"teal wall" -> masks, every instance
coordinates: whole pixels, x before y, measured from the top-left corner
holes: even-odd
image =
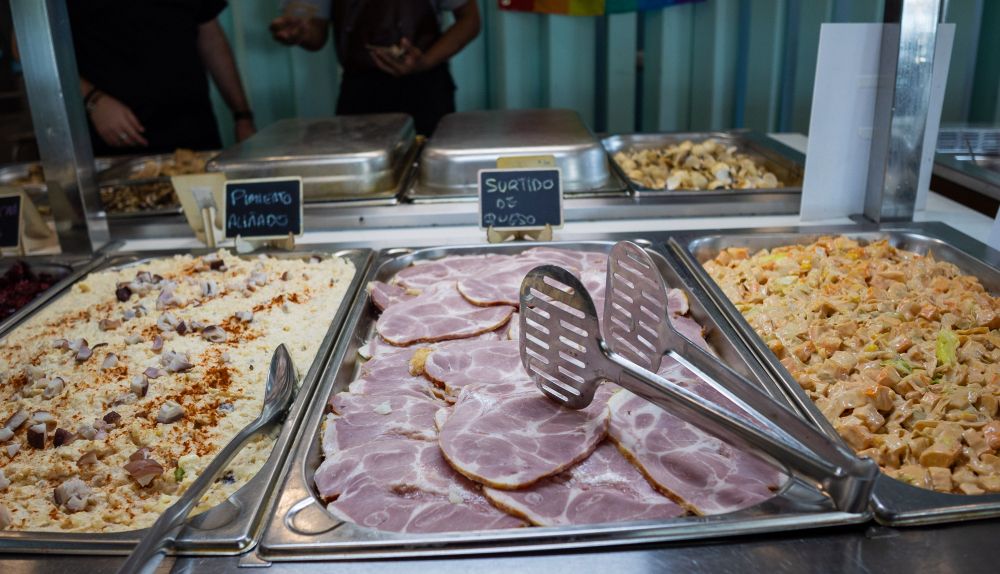
[[[639,14],[619,14],[601,18],[558,16],[498,11],[495,0],[479,0],[484,25],[482,34],[451,62],[458,87],[458,109],[556,107],[576,109],[594,130],[613,132],[714,129],[744,127],[766,131],[807,131],[820,26],[823,22],[873,22],[881,19],[883,0],[710,0]],[[285,47],[272,41],[266,25],[278,14],[278,0],[233,0],[221,19],[233,45],[259,127],[289,116],[319,117],[333,115],[339,83],[335,52],[330,44],[317,54]],[[1000,123],[1000,0],[948,0],[945,21],[956,23],[957,31],[942,121]],[[224,137],[231,141],[231,121],[220,99],[213,94]]]

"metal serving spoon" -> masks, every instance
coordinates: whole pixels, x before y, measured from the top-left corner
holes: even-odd
[[[756,448],[782,462],[829,493],[837,508],[846,512],[864,512],[878,471],[877,465],[871,459],[860,459],[748,383],[744,385],[744,395],[756,392],[763,396],[746,403],[764,407],[753,414],[757,419],[770,421],[787,432],[775,434],[750,423],[741,417],[655,374],[609,349],[602,338],[593,301],[583,284],[566,269],[546,264],[529,272],[522,283],[520,295],[520,355],[526,370],[546,396],[569,408],[580,409],[590,404],[600,383],[605,380],[614,381],[626,389],[729,442]],[[788,435],[795,437],[809,449],[787,439]]]
[[[188,489],[183,496],[167,509],[147,532],[119,570],[119,574],[140,572],[148,562],[173,544],[184,522],[204,493],[248,441],[283,416],[291,404],[294,394],[296,377],[292,359],[286,347],[282,344],[277,347],[272,357],[266,385],[266,392],[261,414],[244,428],[216,455],[214,459]]]

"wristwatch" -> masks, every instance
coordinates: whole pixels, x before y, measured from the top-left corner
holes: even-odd
[[[250,110],[242,110],[238,111],[233,111],[233,120],[237,122],[243,120],[253,120],[254,118],[253,112]]]

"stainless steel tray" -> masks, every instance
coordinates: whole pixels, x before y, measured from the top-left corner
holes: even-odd
[[[669,242],[670,248],[685,264],[727,319],[781,384],[787,398],[806,418],[835,440],[841,440],[838,434],[795,380],[700,265],[727,247],[749,247],[750,251],[792,244],[808,244],[821,235],[839,234],[861,240],[888,239],[895,247],[921,253],[932,253],[936,259],[952,263],[965,273],[978,277],[986,289],[995,295],[1000,293],[1000,253],[943,224],[934,222],[873,225],[828,226],[761,230],[734,230],[716,233],[696,232],[677,233]],[[889,525],[910,525],[1000,516],[1000,494],[978,495],[964,495],[941,493],[912,486],[882,474],[877,481],[871,503],[878,521]]]
[[[325,369],[327,360],[344,320],[361,286],[373,254],[369,249],[336,250],[319,246],[305,246],[294,251],[263,252],[276,257],[300,258],[314,256],[327,257],[338,256],[351,261],[355,267],[355,272],[344,298],[333,317],[317,352],[316,357],[301,381],[296,397],[276,439],[270,455],[258,473],[224,502],[191,519],[178,536],[173,552],[179,555],[235,555],[246,551],[255,542],[258,530],[271,507],[273,487],[283,468],[287,453],[310,402],[313,392]],[[128,554],[144,534],[145,529],[107,534],[0,531],[0,553],[20,552],[75,554]],[[130,254],[116,254],[104,259],[87,271],[133,266],[151,258],[187,253],[204,254],[211,250],[199,249],[188,251],[145,252]],[[0,331],[0,338],[6,336],[15,325]],[[67,280],[63,285],[63,292],[73,284]],[[59,293],[46,300],[53,301]]]
[[[225,172],[228,179],[294,176],[302,176],[304,193],[306,201],[332,201],[395,200],[412,165],[416,147],[416,136],[412,118],[404,114],[380,114],[376,115],[341,116],[321,119],[289,119],[276,122],[240,144],[226,150],[208,164],[208,172]]]
[[[864,522],[868,516],[835,512],[826,496],[797,479],[790,480],[778,495],[755,507],[728,515],[683,518],[663,522],[651,521],[587,526],[534,528],[438,534],[399,534],[379,532],[337,520],[328,513],[316,495],[311,478],[321,461],[320,432],[327,397],[346,388],[357,372],[357,349],[371,337],[377,314],[364,293],[358,297],[339,340],[307,420],[294,447],[271,520],[265,530],[256,554],[266,560],[328,560],[491,553],[522,552],[589,547],[603,547],[686,539],[697,539]],[[606,252],[614,245],[609,241],[592,241],[576,243],[516,244],[433,248],[416,251],[405,249],[383,249],[364,281],[386,280],[411,263],[455,254],[514,253],[538,245]],[[716,323],[701,300],[690,298],[692,316],[708,328],[708,338],[725,362],[753,380],[770,376],[744,354],[729,327]],[[650,252],[670,285],[687,289],[686,281],[660,252]]]
[[[51,298],[60,293],[96,267],[105,259],[102,255],[94,258],[83,256],[27,256],[25,257],[12,257],[0,259],[0,275],[4,274],[18,260],[26,262],[32,271],[50,274],[57,280],[50,288],[38,294],[34,299],[11,315],[0,321],[0,333],[5,334],[45,304]]]
[[[27,191],[38,191],[43,192],[47,190],[47,186],[44,181],[40,182],[19,183],[18,180],[26,179],[33,168],[40,168],[40,164],[36,162],[34,163],[24,163],[7,165],[0,168],[0,185],[18,187],[25,189]]]
[[[604,138],[602,142],[610,157],[615,169],[636,194],[675,197],[680,200],[694,196],[706,196],[720,202],[736,201],[745,197],[766,197],[774,201],[795,201],[797,207],[800,200],[804,175],[805,155],[761,133],[744,130],[733,130],[716,132],[681,132],[615,135]],[[699,142],[710,138],[715,139],[727,146],[735,146],[739,152],[748,155],[759,165],[772,172],[784,183],[784,187],[769,189],[727,190],[697,190],[691,189],[669,190],[646,188],[629,178],[613,156],[620,151],[664,148],[688,140]]]
[[[623,196],[628,193],[624,181],[611,171],[606,152],[575,111],[557,110],[498,110],[454,113],[444,117],[422,153],[417,180],[407,194],[408,199],[417,202],[452,200],[456,197],[473,198],[477,196],[478,170],[495,168],[498,157],[553,155],[562,171],[563,189],[567,196]]]
[[[134,156],[124,159],[101,171],[97,175],[98,185],[102,190],[110,188],[114,189],[131,188],[154,185],[172,185],[170,176],[139,177],[138,174],[147,162],[154,162],[161,165],[170,163],[174,161],[174,154],[170,153],[142,156]],[[111,219],[145,218],[166,215],[181,214],[180,203],[174,205],[164,205],[136,211],[114,211],[106,210],[106,216]],[[214,151],[193,152],[206,163],[220,152]]]

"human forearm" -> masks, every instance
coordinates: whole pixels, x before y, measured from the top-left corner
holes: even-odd
[[[429,68],[434,67],[447,61],[459,52],[480,33],[480,17],[476,0],[469,0],[466,4],[454,12],[456,19],[455,23],[424,53],[424,67]]]
[[[249,110],[249,105],[240,78],[232,51],[221,27],[215,19],[200,25],[198,36],[198,48],[201,59],[230,110],[234,112],[241,112]]]

